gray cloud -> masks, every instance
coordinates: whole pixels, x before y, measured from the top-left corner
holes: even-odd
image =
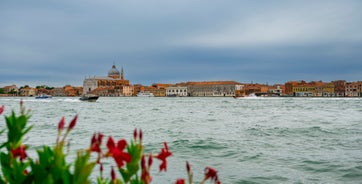
[[[205,1],[201,0],[171,1],[162,0],[148,1],[84,0],[70,1],[36,0],[31,1],[0,1],[0,79],[0,86],[13,82],[26,83],[39,81],[54,84],[66,84],[81,85],[84,77],[91,75],[106,75],[114,61],[118,67],[125,66],[126,76],[134,83],[150,84],[156,82],[177,82],[191,80],[229,80],[280,83],[290,80],[333,80],[337,79],[362,80],[361,52],[362,40],[362,3],[356,0],[340,1],[260,1],[256,2],[244,1]]]

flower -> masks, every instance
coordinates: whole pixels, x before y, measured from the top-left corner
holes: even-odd
[[[76,120],[77,122],[78,115],[76,115],[72,120],[70,123],[69,128],[68,126],[68,131],[69,131],[74,128],[75,124],[76,126]]]
[[[133,135],[135,140],[137,140],[137,129],[134,129]]]
[[[185,179],[178,179],[175,184],[186,184]]]
[[[113,183],[116,183],[116,178],[117,180],[116,175],[116,174],[112,166],[111,171],[111,178]]]
[[[5,108],[5,106],[3,104],[0,108],[0,116],[2,114]]]
[[[192,172],[191,171],[191,168],[189,163],[190,162],[186,161],[186,168],[188,173]]]
[[[148,162],[148,167],[146,166],[146,162],[145,155],[142,155],[141,161],[141,165],[142,171],[141,178],[144,183],[147,184],[151,183],[152,179],[152,178],[149,171],[150,169],[150,167],[152,163],[152,157],[150,154]]]
[[[220,184],[220,180],[219,182],[217,172],[214,168],[208,167],[206,167],[205,170],[205,179],[203,180],[212,179],[210,180],[215,181],[216,184]]]
[[[125,162],[129,163],[132,159],[131,155],[123,151],[126,147],[127,146],[127,142],[123,139],[119,140],[116,146],[112,137],[110,136],[107,142],[107,148],[109,149],[108,153],[111,154],[117,164],[118,168],[119,168],[123,167],[124,163]]]
[[[93,151],[99,153],[101,153],[101,149],[100,147],[102,142],[103,136],[103,134],[99,133],[96,134],[95,132],[91,140],[91,149],[90,147],[91,151]]]
[[[14,158],[18,157],[19,156],[21,161],[23,161],[27,156],[26,151],[25,153],[26,147],[23,145],[21,145],[16,149],[11,150],[11,152]]]
[[[162,162],[159,167],[161,173],[162,170],[166,171],[167,169],[167,163],[166,158],[172,155],[172,154],[168,149],[167,143],[165,141],[164,144],[164,148],[162,148],[160,153],[156,156],[156,158],[162,161]]]
[[[65,120],[64,116],[63,116],[58,124],[58,132],[61,132],[63,129],[64,128]]]

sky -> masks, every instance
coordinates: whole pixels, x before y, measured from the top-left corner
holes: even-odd
[[[362,79],[362,0],[305,0],[301,1],[285,0],[272,1],[267,0],[112,0],[0,0],[0,86],[15,84],[19,86],[26,85],[34,86],[38,85],[59,86],[70,85],[81,86],[85,77],[96,76],[106,76],[114,63],[119,70],[124,67],[125,77],[133,84],[172,83],[194,81],[231,80],[244,83],[276,84],[294,80],[317,81],[321,80],[326,82],[336,80],[358,81]]]

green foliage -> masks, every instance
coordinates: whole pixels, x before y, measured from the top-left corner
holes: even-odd
[[[75,162],[75,166],[73,179],[73,183],[89,183],[88,179],[92,172],[94,167],[96,164],[96,162],[89,162],[90,156],[90,152],[87,152],[81,151],[77,153],[77,158]]]
[[[142,148],[141,144],[136,144],[132,141],[131,140],[131,144],[127,146],[127,152],[131,155],[133,156],[131,162],[126,164],[126,168],[120,168],[119,171],[120,172],[122,176],[124,181],[126,182],[130,181],[132,176],[137,176],[137,172],[138,172],[140,168],[139,164],[141,159],[143,149]]]

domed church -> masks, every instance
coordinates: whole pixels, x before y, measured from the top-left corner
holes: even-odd
[[[108,76],[97,76],[86,78],[84,79],[83,86],[83,94],[93,94],[101,96],[132,96],[134,92],[134,88],[131,84],[130,86],[129,80],[125,80],[124,77],[124,73],[123,66],[121,72],[116,68],[115,64],[114,63],[112,67],[108,72]]]

